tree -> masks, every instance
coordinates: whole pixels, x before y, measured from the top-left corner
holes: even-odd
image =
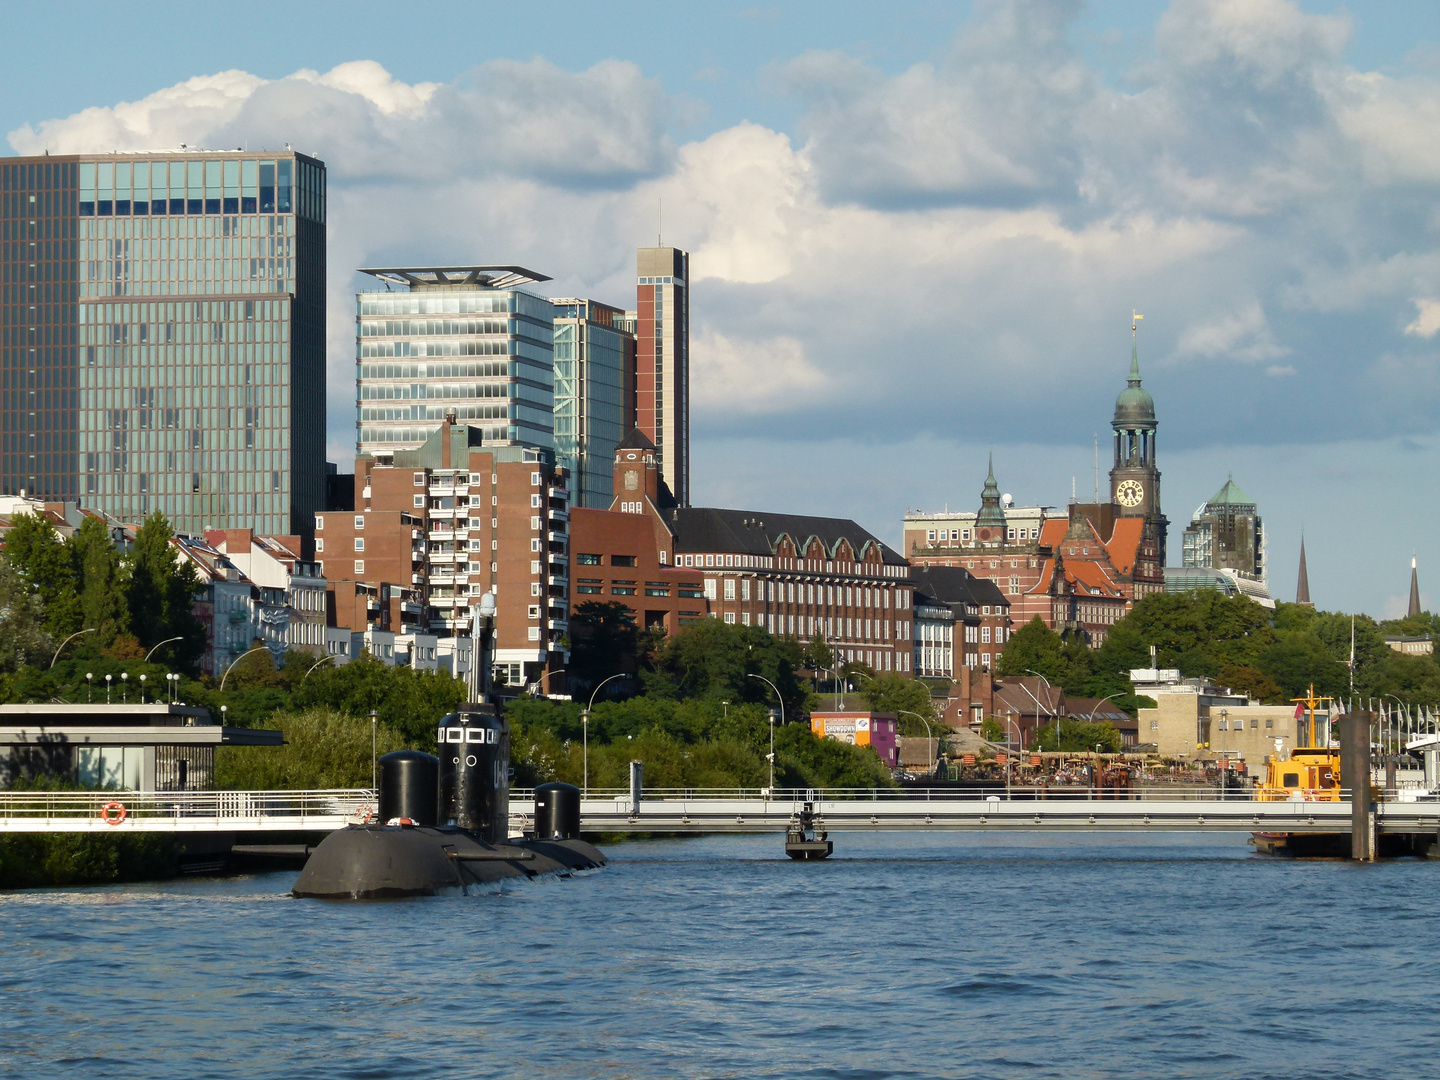
[[[68,543],[72,564],[80,581],[79,604],[84,627],[95,631],[93,640],[86,644],[101,647],[109,645],[128,628],[128,611],[119,555],[111,541],[108,529],[100,519],[87,515]]]
[[[61,638],[82,629],[75,565],[71,554],[48,519],[38,515],[24,513],[15,516],[5,538],[6,557],[38,594],[43,610],[43,626],[54,637]]]
[[[1284,704],[1288,701],[1284,689],[1267,674],[1250,665],[1228,664],[1220,669],[1218,679],[1219,683],[1239,693],[1248,694],[1251,698],[1264,704]]]
[[[775,705],[774,694],[765,682],[747,676],[757,673],[776,685],[791,719],[798,716],[806,702],[805,690],[794,675],[802,661],[802,649],[793,638],[777,639],[762,627],[735,626],[707,618],[672,635],[656,657],[654,671],[645,674],[644,682],[647,692],[680,698],[699,698],[717,702],[723,700]]]
[[[1065,655],[1064,643],[1060,636],[1046,626],[1040,617],[1036,617],[1011,636],[1000,656],[995,670],[1002,675],[1021,676],[1032,670],[1038,672],[1054,683],[1063,683],[1070,672],[1070,665]]]
[[[593,687],[614,673],[636,671],[639,631],[633,613],[627,605],[617,601],[588,601],[577,606],[570,616],[571,656],[567,673],[571,679]]]
[[[937,722],[931,694],[928,687],[914,679],[893,672],[885,673],[863,682],[861,694],[873,712],[897,714],[897,728],[900,734],[920,736],[927,733],[922,722],[907,714],[917,714],[932,723],[931,732]]]
[[[1120,753],[1123,745],[1119,731],[1109,722],[1089,722],[1063,718],[1059,724],[1059,746],[1056,745],[1056,726],[1052,724],[1041,725],[1036,734],[1035,749],[1043,751],[1092,752],[1099,747],[1101,753]]]
[[[130,559],[131,570],[128,599],[130,626],[143,649],[149,650],[168,639],[177,637],[181,640],[165,647],[165,651],[175,658],[177,665],[192,670],[204,652],[206,643],[205,629],[193,613],[191,604],[201,585],[190,562],[178,560],[172,546],[173,532],[161,511],[154,511],[137,531]]]
[[[44,627],[44,609],[39,595],[27,579],[8,559],[0,558],[0,673],[14,673],[26,664],[41,664],[47,660],[54,643]]]

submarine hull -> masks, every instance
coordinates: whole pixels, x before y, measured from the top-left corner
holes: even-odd
[[[562,876],[606,865],[605,856],[595,847],[580,840],[528,840],[493,845],[462,829],[452,827],[348,826],[331,834],[313,851],[292,890],[294,897],[326,899],[383,899],[425,896],[460,891],[510,878],[529,878],[547,874]]]

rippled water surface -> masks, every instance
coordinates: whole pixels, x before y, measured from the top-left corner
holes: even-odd
[[[725,837],[612,845],[609,869],[575,879],[513,884],[484,896],[343,905],[289,898],[293,874],[0,896],[0,1076],[211,1077],[1301,1077],[1440,1076],[1440,863],[1277,862],[1251,856],[1240,838],[837,835],[837,856],[825,864],[793,864],[782,857],[779,837]]]

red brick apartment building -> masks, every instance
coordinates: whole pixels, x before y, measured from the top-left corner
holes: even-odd
[[[569,654],[561,640],[568,630],[569,487],[567,471],[555,467],[553,450],[523,445],[485,445],[480,429],[446,420],[417,450],[382,451],[356,458],[354,510],[316,515],[316,554],[330,587],[331,625],[357,631],[372,629],[454,636],[470,634],[473,607],[485,591],[496,595],[496,666],[512,684],[533,681],[547,670],[562,668]]]
[[[638,623],[674,631],[685,622],[713,616],[731,624],[763,626],[777,636],[828,639],[844,660],[868,664],[877,671],[911,671],[913,590],[906,561],[851,520],[677,506],[662,478],[655,447],[645,435],[635,430],[617,447],[614,472],[615,498],[609,510],[574,509],[572,526],[571,567],[576,605],[592,599],[617,600],[633,609]]]

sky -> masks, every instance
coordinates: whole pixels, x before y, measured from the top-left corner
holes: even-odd
[[[693,482],[697,504],[852,517],[897,548],[906,509],[976,509],[991,449],[1001,487],[1023,505],[1058,505],[1094,491],[1097,435],[1103,488],[1111,415],[1129,366],[1131,311],[1141,312],[1138,355],[1159,416],[1158,449],[1173,564],[1190,514],[1233,475],[1264,516],[1272,593],[1292,600],[1302,528],[1316,605],[1384,617],[1403,613],[1413,553],[1427,607],[1440,567],[1440,5],[1431,0],[1103,0],[665,5],[628,2],[410,8],[363,2],[228,6],[49,4],[10,1],[5,18],[12,49],[0,71],[0,125],[6,153],[293,146],[328,164],[328,447],[331,460],[353,463],[354,298],[365,265],[516,263],[552,276],[542,291],[634,306],[634,248],[663,240],[691,251]]]

